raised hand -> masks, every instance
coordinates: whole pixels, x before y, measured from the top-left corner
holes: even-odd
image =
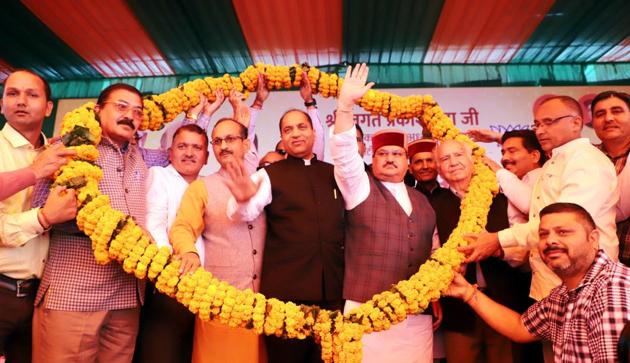
[[[229,101],[233,109],[236,110],[240,107],[241,104],[243,99],[243,94],[235,89],[231,89],[229,95]]]
[[[223,90],[219,88],[215,92],[215,100],[211,103],[207,102],[207,99],[203,110],[204,115],[210,116],[214,114],[221,106],[224,102],[225,100],[225,96]]]
[[[199,91],[200,102],[195,106],[188,111],[186,117],[190,118],[194,118],[198,116],[204,109],[208,101],[205,95],[200,92]]]
[[[306,72],[302,71],[302,77],[300,85],[300,94],[305,103],[308,102],[312,102],[313,100],[312,89],[310,81]]]
[[[242,161],[240,160],[235,160],[227,163],[226,168],[230,179],[226,181],[226,185],[238,203],[248,202],[256,193],[260,187],[260,183],[254,183],[250,177]]]
[[[256,109],[262,109],[264,103],[268,97],[270,92],[266,85],[267,79],[263,74],[258,74],[258,83],[256,91],[256,97],[252,107]]]
[[[475,128],[471,128],[464,133],[475,141],[487,143],[494,142],[501,143],[502,134],[488,129]]]
[[[76,151],[66,148],[62,143],[58,142],[49,146],[35,158],[33,162],[29,168],[33,171],[37,179],[40,179],[49,177],[57,170],[68,162],[70,157],[76,156]]]
[[[365,63],[355,65],[354,70],[351,65],[348,67],[343,84],[340,90],[338,98],[338,110],[352,110],[353,105],[374,85],[374,81],[366,84],[369,70]]]
[[[229,93],[229,101],[233,109],[233,118],[246,127],[249,127],[250,119],[251,118],[250,109],[242,102],[244,97],[242,93],[233,89]]]
[[[484,164],[489,167],[492,171],[496,173],[501,167],[498,163],[491,159],[487,156],[484,156],[483,159]]]

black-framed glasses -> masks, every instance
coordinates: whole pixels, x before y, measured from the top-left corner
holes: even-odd
[[[107,101],[102,103],[103,105],[108,104],[112,104],[117,113],[126,114],[131,108],[133,118],[136,119],[142,120],[144,116],[143,108],[139,106],[137,106],[133,107],[128,104],[123,102],[113,101]]]
[[[531,125],[532,130],[536,131],[538,129],[544,126],[544,127],[548,127],[556,123],[562,119],[569,117],[573,117],[573,118],[577,117],[577,115],[573,115],[569,114],[571,115],[566,115],[555,118],[545,118],[541,120],[534,120],[534,122],[532,126]]]
[[[245,139],[241,136],[233,135],[229,135],[223,138],[217,137],[216,137],[212,139],[212,144],[216,146],[220,146],[224,142],[228,145],[232,144],[238,140],[242,140]]]

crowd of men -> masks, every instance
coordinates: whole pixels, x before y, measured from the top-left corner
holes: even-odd
[[[348,312],[400,280],[409,278],[451,234],[459,221],[461,201],[469,191],[474,173],[473,151],[464,142],[423,139],[408,143],[405,132],[389,128],[372,134],[372,164],[364,164],[365,142],[363,131],[353,120],[354,105],[374,84],[367,83],[368,69],[365,64],[349,67],[337,101],[334,125],[327,131],[320,120],[307,76],[299,89],[307,111],[291,108],[279,118],[280,140],[274,150],[259,158],[255,140],[256,119],[270,93],[261,75],[254,103],[247,108],[236,91],[228,97],[234,116],[213,121],[212,116],[226,100],[221,90],[212,103],[205,99],[165,133],[159,150],[145,149],[138,128],[143,116],[142,94],[135,88],[118,82],[101,91],[94,110],[103,132],[96,164],[104,170],[100,190],[109,196],[113,207],[134,218],[159,246],[168,246],[182,262],[181,274],[191,273],[200,266],[240,289],[249,288],[273,298]],[[444,297],[426,310],[385,331],[363,335],[363,362],[434,362],[434,347],[443,344],[446,362],[623,362],[629,358],[619,354],[618,345],[630,311],[630,223],[630,171],[626,166],[630,143],[630,95],[609,90],[596,96],[591,105],[593,127],[602,144],[594,145],[581,136],[584,123],[581,105],[569,96],[552,96],[535,106],[532,128],[493,136],[486,130],[470,130],[469,135],[479,141],[495,140],[501,144],[502,162],[484,161],[496,174],[501,190],[492,200],[485,233],[465,235],[470,244],[460,249],[467,257]],[[51,186],[50,176],[76,154],[56,138],[46,139],[41,126],[53,107],[48,82],[30,70],[16,70],[6,79],[0,108],[7,122],[0,133],[0,353],[10,362],[321,362],[319,347],[313,339],[289,340],[202,321],[172,299],[157,292],[153,286],[124,272],[119,264],[98,265],[94,259],[90,240],[76,226],[75,190]],[[198,175],[210,156],[209,148],[221,167],[208,177]],[[330,163],[323,161],[325,132],[329,132]]]

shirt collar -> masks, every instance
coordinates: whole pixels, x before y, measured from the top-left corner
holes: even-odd
[[[584,145],[591,145],[589,138],[577,138],[557,147],[552,150],[552,157],[560,156],[564,154],[571,153],[575,149]]]
[[[593,262],[584,277],[578,285],[578,286],[570,291],[578,291],[594,282],[594,281],[605,269],[608,264],[613,261],[606,255],[604,251],[600,249],[597,253]],[[563,290],[567,290],[566,285],[563,284]]]
[[[404,189],[406,188],[406,184],[404,184],[404,181],[398,182],[393,182],[379,181],[389,189]]]
[[[6,122],[2,130],[2,132],[6,138],[14,148],[18,148],[26,146],[31,144],[25,137],[16,130],[7,122]],[[48,141],[45,135],[42,132],[40,136],[43,141],[42,146],[47,145]]]
[[[314,152],[313,155],[314,156],[310,159],[304,159],[295,157],[291,155],[287,154],[287,159],[296,161],[298,160],[302,161],[303,164],[308,166],[309,165],[310,165],[315,161],[317,160],[317,156]]]
[[[132,148],[129,142],[125,143],[120,147],[109,138],[104,136],[103,136],[101,140],[101,144],[105,146],[108,146],[120,151],[123,155],[124,154]]]

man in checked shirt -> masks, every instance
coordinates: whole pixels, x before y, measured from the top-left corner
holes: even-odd
[[[124,272],[120,264],[112,263],[105,265],[97,264],[92,252],[90,239],[76,228],[76,221],[51,228],[49,256],[35,301],[35,311],[33,321],[33,362],[130,362],[133,355],[138,327],[140,306],[144,297],[144,282]],[[99,157],[96,162],[102,169],[104,176],[99,185],[101,191],[110,197],[112,207],[133,217],[140,226],[145,226],[147,167],[167,164],[166,152],[145,150],[131,143],[143,117],[143,102],[140,92],[134,87],[124,84],[114,84],[102,91],[97,101],[95,111],[102,128],[103,138],[98,147]],[[33,203],[37,204],[48,189],[46,185],[38,184],[34,190]]]
[[[613,262],[599,246],[599,231],[591,215],[581,206],[571,203],[553,203],[542,209],[540,213],[539,238],[539,251],[546,265],[561,278],[562,284],[552,290],[548,296],[537,302],[521,315],[495,302],[471,285],[457,273],[446,294],[461,299],[492,327],[500,333],[517,342],[528,342],[543,338],[552,342],[555,362],[617,362],[617,344],[624,326],[630,319],[630,269],[619,262]]]

